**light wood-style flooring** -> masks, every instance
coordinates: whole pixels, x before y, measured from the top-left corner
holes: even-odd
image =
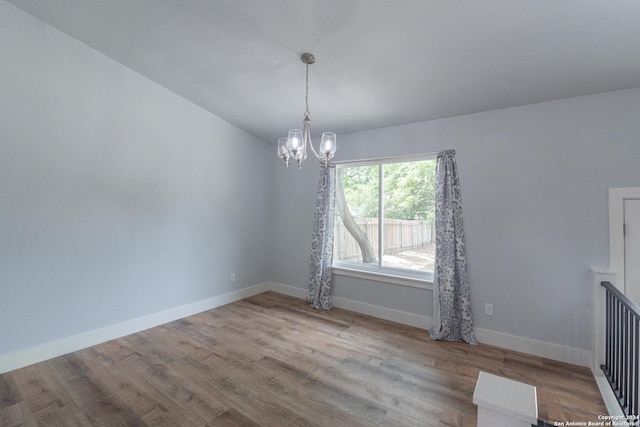
[[[431,341],[427,331],[338,309],[327,312],[312,310],[303,300],[268,292],[126,337],[0,375],[0,426],[346,426],[475,426],[477,409],[471,401],[479,369],[537,386],[540,418],[552,424],[556,421],[596,421],[598,415],[606,412],[593,378],[587,369],[485,345],[471,346],[467,344]]]

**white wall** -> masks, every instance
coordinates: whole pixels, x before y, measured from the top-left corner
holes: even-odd
[[[591,287],[589,267],[608,265],[608,239],[607,188],[640,186],[640,89],[627,90],[439,120],[430,121],[338,136],[337,161],[455,149],[461,180],[474,323],[479,328],[579,349],[590,349]],[[307,286],[311,226],[318,167],[310,161],[303,171],[274,169],[272,247],[273,265],[271,275],[274,282],[302,288]],[[334,276],[334,296],[432,317],[432,292],[340,276]],[[494,316],[484,316],[484,303],[494,304]],[[301,179],[292,185],[286,184],[293,176]]]
[[[0,0],[0,238],[0,355],[161,311],[263,282],[269,274],[269,230],[270,220],[269,185],[271,147],[125,67]],[[237,272],[237,283],[229,283],[230,272]]]

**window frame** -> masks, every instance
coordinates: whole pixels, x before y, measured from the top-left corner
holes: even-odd
[[[378,264],[375,265],[332,259],[332,270],[334,274],[417,288],[428,289],[433,289],[433,272],[426,272],[382,266],[383,236],[381,228],[384,222],[384,205],[383,165],[389,164],[436,160],[438,152],[418,154],[373,158],[364,160],[335,162],[336,168],[362,167],[375,165],[379,166],[378,173],[378,215],[379,219],[378,246]]]

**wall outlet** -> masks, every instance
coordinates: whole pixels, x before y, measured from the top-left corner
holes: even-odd
[[[230,277],[230,281],[233,282],[237,281],[236,280],[236,273],[231,273]]]
[[[486,303],[485,306],[485,314],[490,316],[493,315],[493,305],[488,303]]]

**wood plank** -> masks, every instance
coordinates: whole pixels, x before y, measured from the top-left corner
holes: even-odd
[[[439,420],[443,412],[443,405],[427,396],[422,396],[405,393],[396,376],[384,371],[373,372],[371,366],[358,363],[352,360],[347,360],[337,368],[328,368],[319,374],[320,379],[338,388],[349,390],[349,393],[373,402],[379,407],[391,409],[404,414],[417,420]],[[465,410],[465,408],[456,408],[456,410]]]
[[[207,426],[224,427],[259,427],[260,424],[246,417],[242,414],[233,408],[231,408],[222,414],[215,418],[215,420],[211,423]]]
[[[181,424],[200,425],[210,422],[218,416],[227,411],[229,407],[220,396],[212,393],[209,385],[192,381],[181,368],[183,360],[196,360],[185,358],[174,362],[170,365],[154,365],[138,373],[142,384],[146,383],[166,396],[171,402],[170,408],[175,413],[177,408],[183,409],[191,415],[185,418]]]
[[[266,357],[254,364],[254,369],[247,371],[251,376],[263,384],[272,392],[286,396],[287,401],[292,403],[297,413],[304,413],[306,417],[313,419],[321,425],[352,427],[370,425],[358,415],[352,415],[350,407],[338,408],[333,400],[328,401],[321,397],[317,387],[313,390],[308,387],[309,383],[318,380],[307,372],[303,371],[288,363],[271,357]],[[379,413],[386,412],[385,408],[381,408]],[[369,402],[370,406],[375,406],[373,402]]]
[[[205,410],[205,417],[200,417],[197,411],[193,411],[190,405],[177,405],[176,402],[151,383],[141,369],[128,369],[124,367],[116,360],[110,357],[108,350],[114,348],[105,344],[82,350],[81,355],[92,371],[101,373],[101,379],[109,389],[115,393],[124,401],[146,422],[150,425],[165,425],[169,426],[182,425],[188,421],[195,424],[204,425],[211,417],[209,411]],[[125,366],[130,359],[124,358]]]
[[[291,402],[284,401],[278,393],[271,393],[259,382],[243,369],[223,359],[216,359],[205,364],[192,360],[185,359],[176,362],[182,373],[189,381],[202,387],[210,387],[224,402],[233,407],[245,417],[261,425],[278,427],[279,426],[305,426],[320,425],[309,419],[291,409]]]
[[[124,401],[113,394],[88,367],[76,353],[52,359],[51,363],[56,377],[69,393],[73,401],[86,415],[93,425],[116,426],[148,426]]]
[[[14,379],[31,413],[39,425],[85,426],[90,424],[88,417],[77,405],[73,404],[73,400],[67,389],[62,385],[56,376],[51,360],[13,371],[7,374]]]
[[[12,377],[7,375],[8,376],[0,376],[0,410],[9,407],[13,406],[22,400],[20,393],[16,384]]]
[[[0,426],[7,427],[37,427],[37,423],[26,403],[27,402],[21,402],[0,408]]]
[[[310,374],[297,368],[294,363],[282,361],[272,357],[265,357],[260,363],[267,368],[275,370],[282,376],[293,382],[297,380],[302,381],[301,384],[313,397],[313,399],[321,400],[328,403],[338,410],[347,412],[368,423],[379,424],[385,418],[389,408],[385,408],[374,400],[359,395],[348,390],[325,381],[321,378]],[[305,378],[302,380],[298,377]],[[275,365],[279,365],[276,369]]]

